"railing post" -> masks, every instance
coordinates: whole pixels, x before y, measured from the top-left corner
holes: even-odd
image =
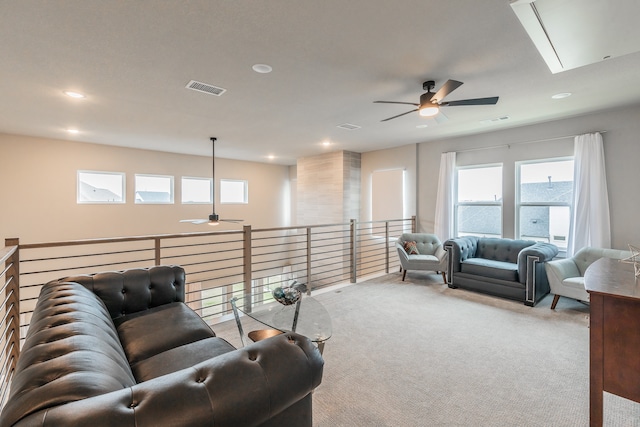
[[[417,233],[417,224],[416,217],[415,215],[411,217],[411,232],[413,233]]]
[[[351,255],[350,253],[351,274],[350,283],[357,283],[357,234],[356,219],[350,219],[350,229]]]
[[[307,291],[307,295],[310,295],[312,286],[311,282],[312,276],[311,277],[312,265],[312,249],[311,240],[312,238],[311,227],[306,227],[306,250],[307,254],[306,261],[306,277]]]
[[[12,346],[8,348],[7,356],[10,361],[10,366],[7,372],[12,372],[15,368],[19,356],[20,350],[20,288],[19,284],[20,280],[19,269],[19,238],[9,238],[4,241],[6,247],[16,246],[17,248],[11,257],[5,262],[6,272],[5,277],[9,285],[6,290],[6,293],[11,296],[7,300],[5,307],[5,313],[11,311],[11,314],[7,318],[11,325],[8,329],[5,339],[13,342]]]
[[[389,256],[389,221],[385,221],[385,273],[388,274],[389,272],[389,265],[390,261]]]
[[[161,265],[161,240],[158,236],[154,239],[155,243],[155,265],[157,266]]]
[[[251,225],[243,225],[243,273],[244,285],[243,290],[245,309],[250,312],[252,308],[251,304],[252,288],[252,232]]]

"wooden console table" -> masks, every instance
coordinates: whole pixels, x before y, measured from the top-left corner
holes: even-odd
[[[603,391],[608,392],[640,403],[640,278],[635,278],[633,265],[606,258],[602,258],[589,266],[585,273],[585,288],[590,294],[590,426],[603,426]]]

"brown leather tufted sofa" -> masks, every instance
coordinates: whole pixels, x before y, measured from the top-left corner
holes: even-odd
[[[312,392],[322,381],[323,361],[317,349],[306,337],[293,333],[284,334],[237,349],[214,333],[198,315],[184,304],[185,290],[185,271],[176,265],[70,277],[48,283],[42,288],[14,375],[9,398],[0,415],[0,426],[137,426],[312,426]]]

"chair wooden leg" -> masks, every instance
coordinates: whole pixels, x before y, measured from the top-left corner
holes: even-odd
[[[560,295],[555,294],[551,306],[552,311],[554,309],[555,309],[557,303],[560,297]]]
[[[446,276],[446,272],[444,271],[441,272],[443,278],[443,282],[446,284],[447,283]]]
[[[405,279],[405,278],[407,270],[405,269],[403,270],[402,281],[406,280]]]

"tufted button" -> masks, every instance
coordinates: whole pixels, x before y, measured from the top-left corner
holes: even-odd
[[[199,378],[195,381],[198,383],[203,383],[205,380],[205,378]]]
[[[133,409],[134,408],[138,406],[138,403],[134,402],[131,402],[129,406],[129,408]]]
[[[254,361],[257,359],[256,355],[254,354],[250,354],[249,356],[249,360]]]
[[[121,292],[124,294],[125,292],[126,294],[126,290],[123,288]]]

